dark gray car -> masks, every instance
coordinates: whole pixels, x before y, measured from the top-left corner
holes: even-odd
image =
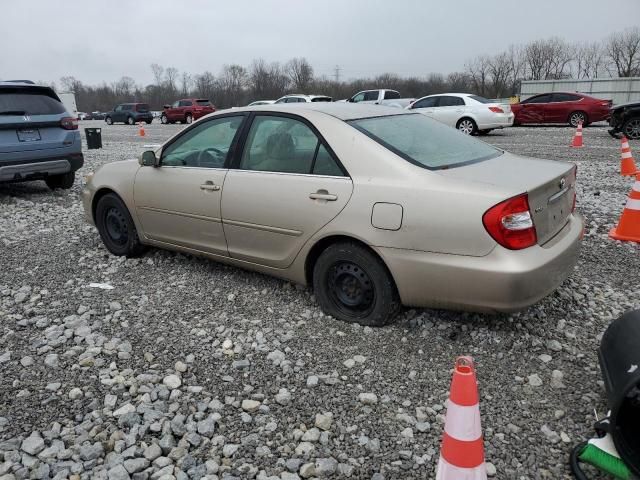
[[[82,167],[84,161],[81,146],[81,138],[78,129],[78,121],[68,113],[57,95],[50,87],[37,85],[23,80],[13,82],[0,82],[0,183],[26,181],[43,179],[51,189],[61,188],[68,189],[73,185],[76,171]]]
[[[113,111],[109,112],[105,115],[105,122],[110,125],[114,123],[126,123],[130,125],[143,121],[150,125],[153,119],[153,115],[149,108],[149,105],[145,103],[128,103],[122,104],[116,106]]]

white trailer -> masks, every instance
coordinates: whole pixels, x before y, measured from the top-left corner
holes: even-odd
[[[78,118],[78,113],[75,96],[73,93],[57,93],[57,94],[65,107],[66,111],[74,118]]]

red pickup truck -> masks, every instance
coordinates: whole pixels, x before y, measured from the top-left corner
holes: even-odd
[[[161,123],[165,124],[178,122],[190,124],[194,120],[211,113],[215,112],[215,108],[208,99],[201,99],[191,98],[189,99],[183,99],[175,101],[172,105],[164,105],[164,110],[161,115]]]

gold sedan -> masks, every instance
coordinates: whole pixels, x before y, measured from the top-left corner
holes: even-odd
[[[294,105],[266,105],[223,111],[206,116],[174,136],[156,151],[145,151],[140,159],[106,164],[90,177],[82,194],[87,219],[96,226],[107,249],[115,255],[138,256],[151,246],[192,253],[311,286],[323,311],[337,318],[367,325],[382,325],[392,319],[402,305],[486,311],[511,311],[527,307],[552,292],[572,272],[578,256],[584,223],[575,210],[576,169],[572,164],[511,155],[418,114],[392,108],[341,103],[311,103]]]

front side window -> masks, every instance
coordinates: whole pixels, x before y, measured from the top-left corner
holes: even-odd
[[[392,152],[410,162],[428,169],[437,169],[450,168],[493,158],[502,154],[503,152],[483,142],[462,134],[448,126],[433,120],[423,115],[410,113],[352,120],[348,123]]]
[[[125,105],[123,105],[122,110],[127,111],[131,111],[133,106],[129,104]]]
[[[377,91],[369,91],[365,92],[364,100],[367,101],[377,101],[379,97],[379,92]]]
[[[248,170],[303,174],[316,173],[320,175],[334,175],[336,170],[329,163],[334,160],[328,153],[314,132],[305,123],[288,117],[266,116],[256,116],[251,126],[240,164],[240,169]],[[314,165],[319,158],[320,162],[316,170]],[[342,176],[341,170],[338,175]]]
[[[288,97],[284,97],[279,99],[275,102],[276,104],[287,103],[288,99]]]
[[[365,92],[361,92],[357,94],[352,98],[352,102],[357,103],[365,100]]]
[[[520,103],[531,104],[542,103],[546,103],[550,102],[551,98],[551,95],[545,94],[546,95],[541,95],[529,98],[522,102]]]
[[[228,154],[235,137],[243,122],[244,116],[231,116],[207,121],[192,128],[162,151],[161,166],[172,166],[206,168],[223,168]]]
[[[114,110],[116,112],[122,111],[123,110],[123,106],[122,105],[118,105]]]
[[[427,97],[429,98],[424,98],[414,103],[411,107],[412,109],[419,108],[430,108],[435,107],[437,103],[438,97]]]
[[[179,101],[175,101],[172,105],[172,108],[176,108],[179,107],[180,103]]]

